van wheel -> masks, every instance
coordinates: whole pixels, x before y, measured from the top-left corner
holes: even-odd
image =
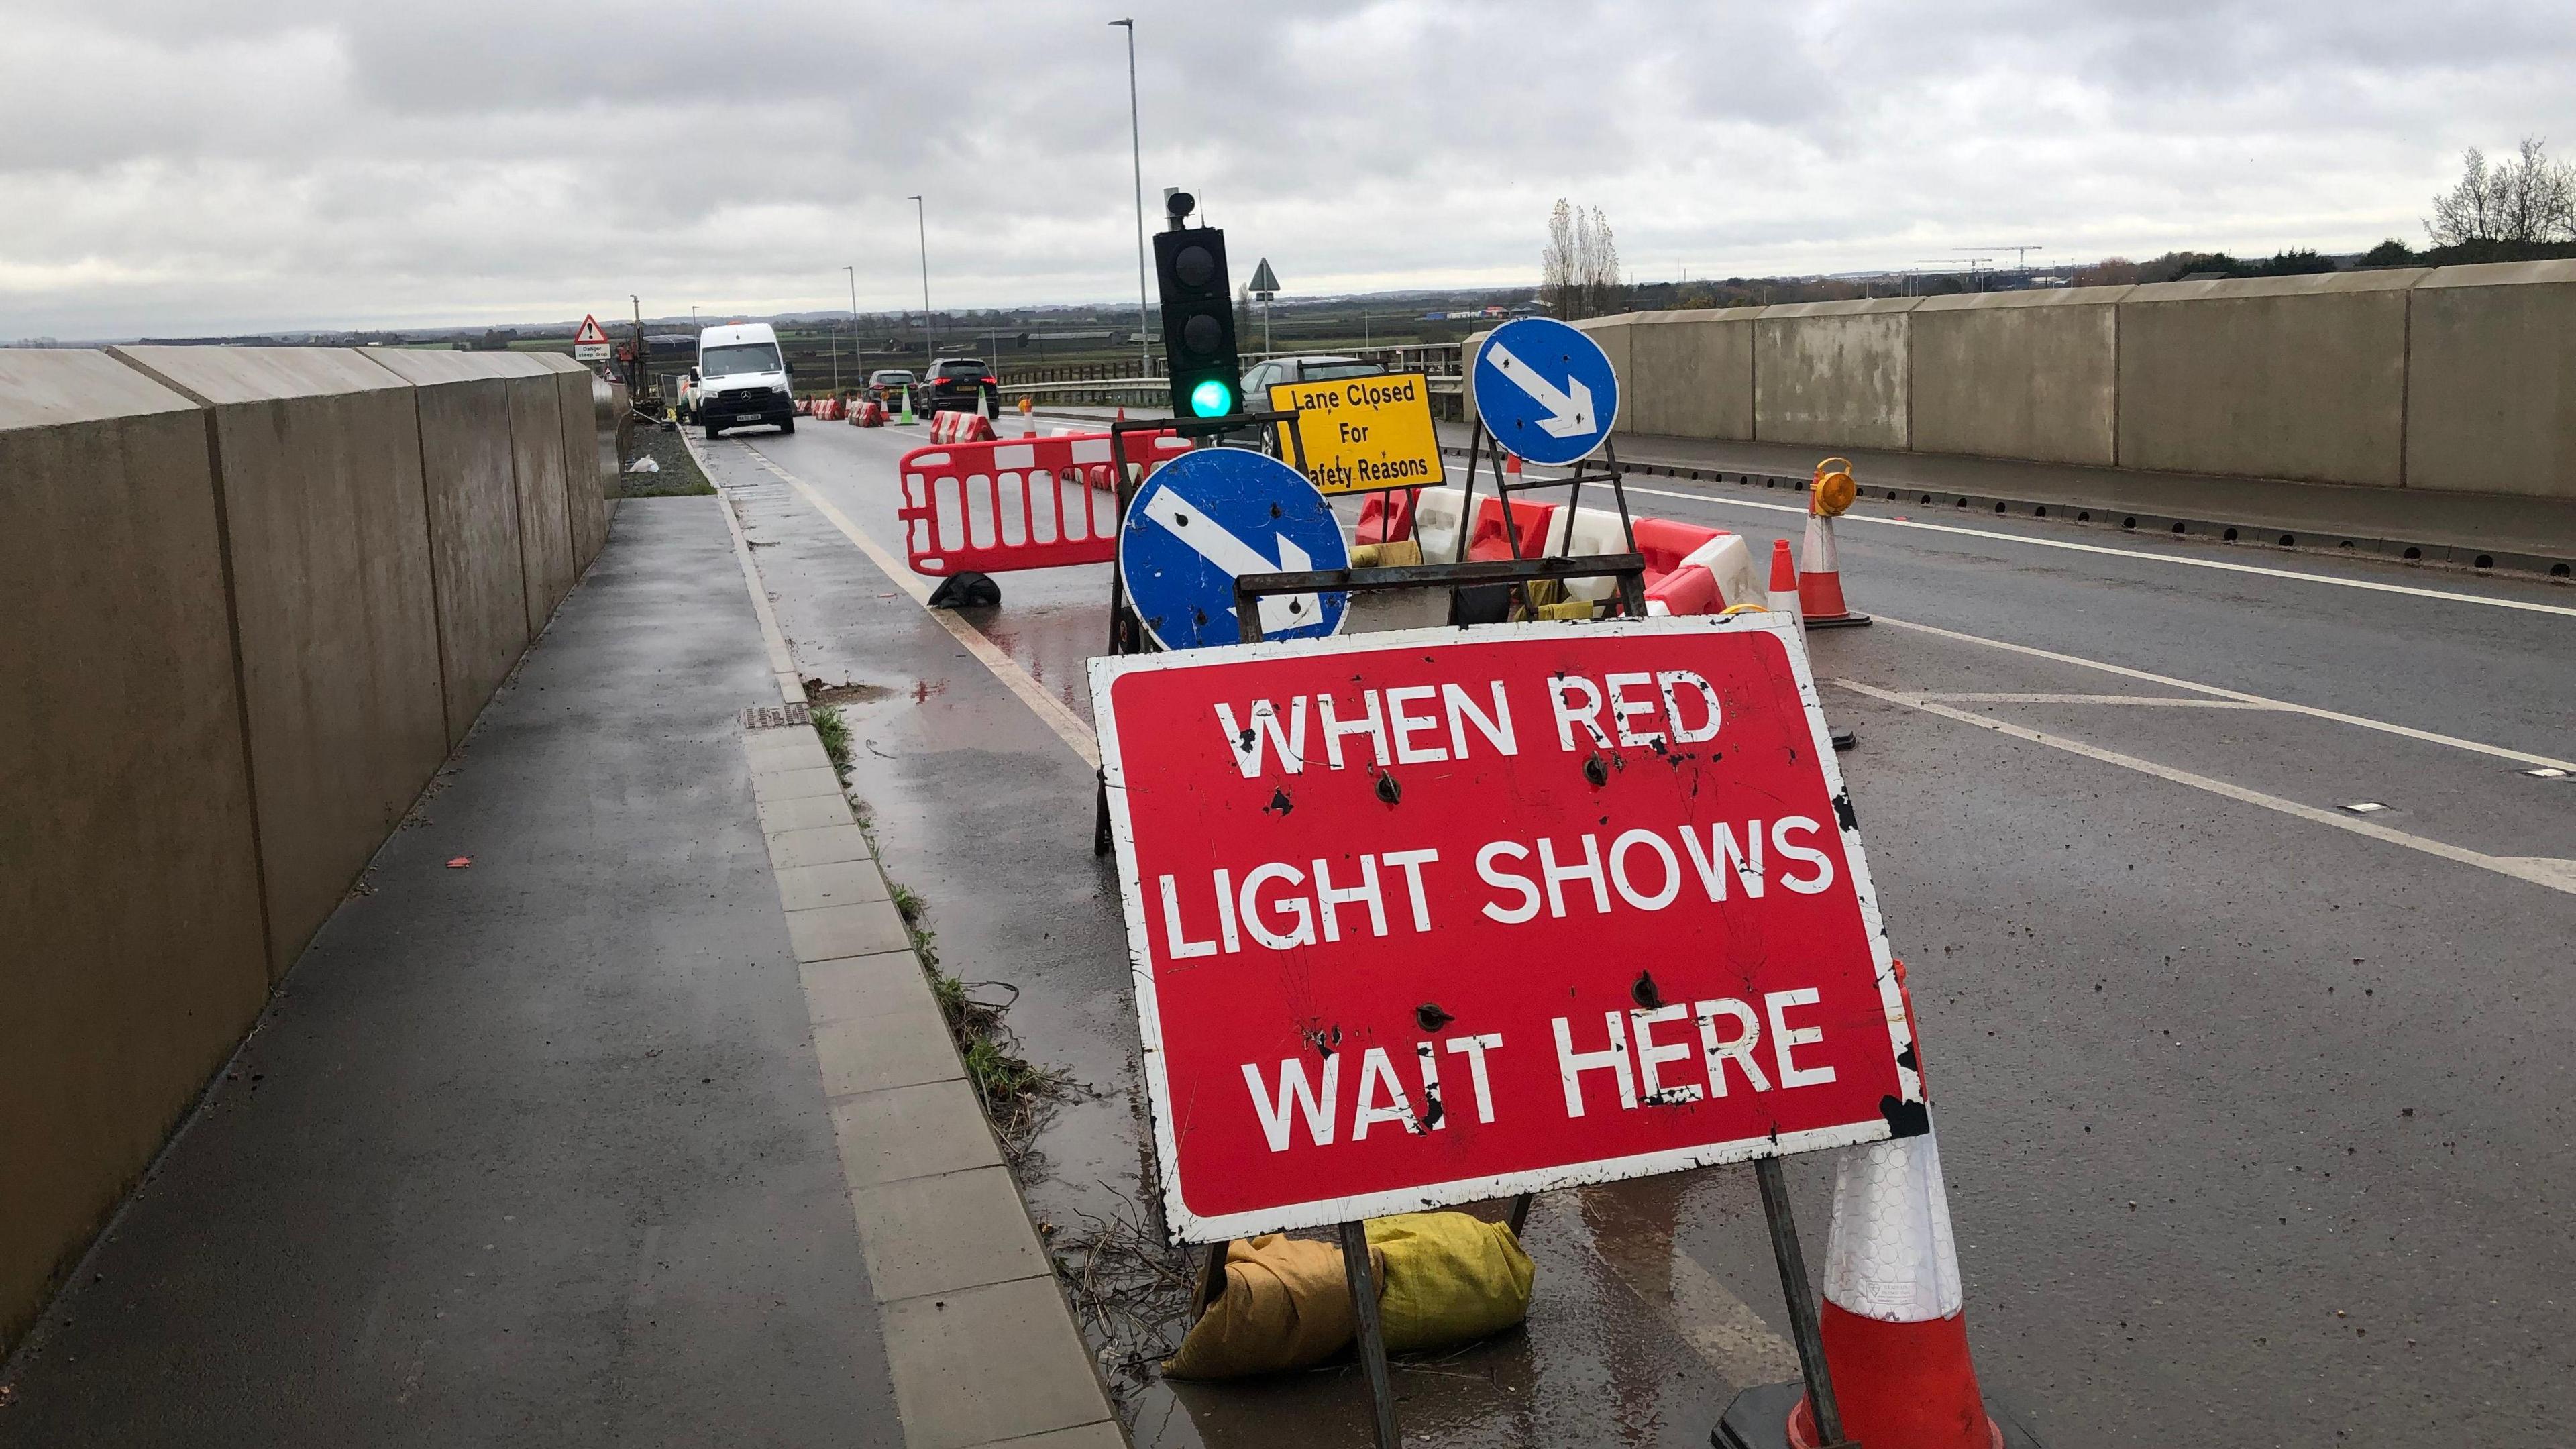
[[[704,425],[704,440],[712,441],[718,438],[722,429],[711,420]]]
[[[781,434],[794,434],[796,427],[795,419],[792,415],[781,419],[778,425]]]

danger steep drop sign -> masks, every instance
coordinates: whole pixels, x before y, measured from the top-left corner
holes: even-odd
[[[1565,629],[1444,629],[1093,660],[1091,670],[1168,1218],[1177,1239],[1197,1242],[1920,1132],[1924,1116],[1901,993],[1794,622],[1749,616],[1632,621]]]

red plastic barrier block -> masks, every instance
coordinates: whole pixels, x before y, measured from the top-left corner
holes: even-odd
[[[1502,499],[1480,499],[1468,550],[1470,561],[1506,560],[1515,556],[1513,542],[1504,532]],[[1509,506],[1518,542],[1518,557],[1536,557],[1545,551],[1557,505],[1512,501]]]
[[[1413,534],[1416,493],[1408,489],[1368,493],[1362,506],[1355,537],[1360,543],[1378,543],[1411,539]]]
[[[1702,615],[1720,612],[1723,607],[1719,586],[1713,572],[1701,565],[1692,565],[1672,571],[1650,585],[1645,592],[1649,604],[1660,600],[1673,615]]]

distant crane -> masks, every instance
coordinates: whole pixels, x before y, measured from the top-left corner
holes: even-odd
[[[2026,274],[2029,270],[2027,264],[2027,256],[2029,252],[2048,249],[2041,245],[1993,244],[1984,244],[1974,249],[1998,252],[2010,250],[2016,253],[2016,270]]]

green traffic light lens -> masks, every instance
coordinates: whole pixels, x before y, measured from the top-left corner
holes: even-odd
[[[1199,417],[1219,417],[1229,415],[1233,409],[1233,390],[1220,379],[1208,379],[1197,384],[1189,395],[1193,412]]]

